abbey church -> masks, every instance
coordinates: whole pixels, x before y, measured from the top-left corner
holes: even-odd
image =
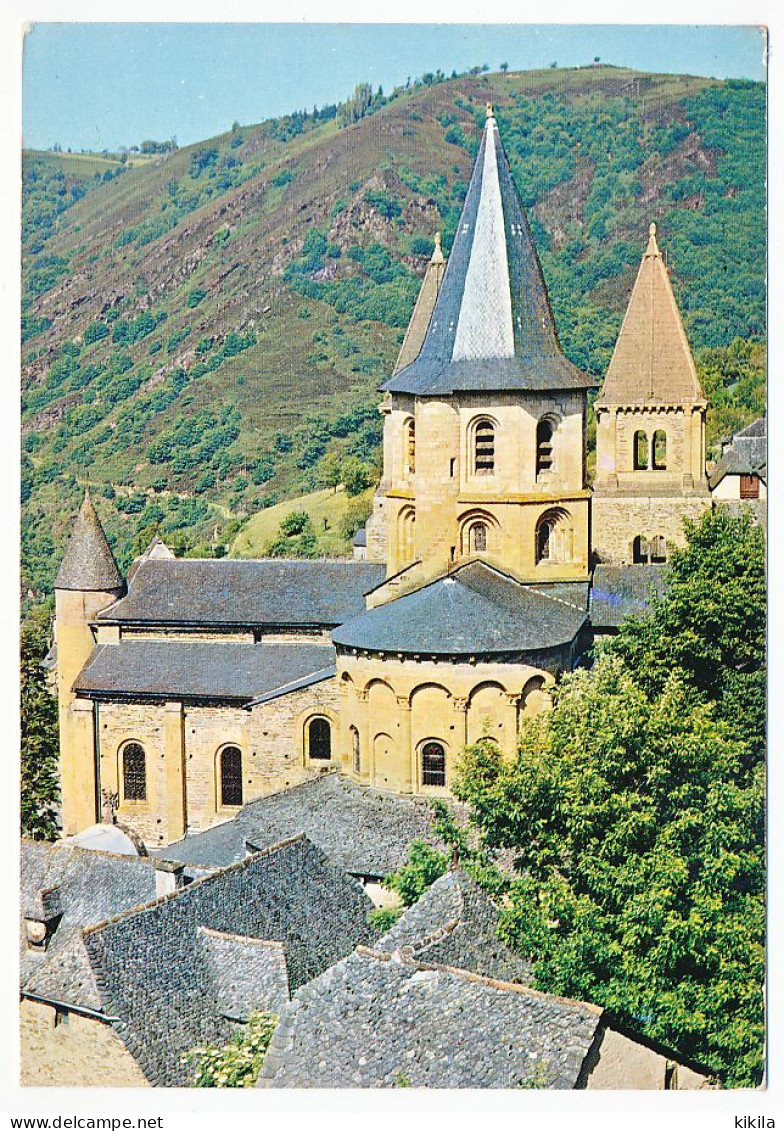
[[[705,467],[705,402],[653,224],[609,369],[596,401],[597,471],[592,489],[586,473],[586,416],[594,380],[571,364],[562,352],[530,228],[507,161],[491,106],[448,262],[438,240],[394,373],[383,385],[383,473],[366,531],[365,560],[181,560],[157,539],[121,578],[88,492],[56,581],[56,631],[64,836],[98,823],[106,803],[153,849],[230,819],[244,803],[334,769],[355,782],[400,795],[448,796],[458,754],[466,744],[488,736],[511,757],[522,718],[548,707],[548,688],[586,654],[597,634],[613,631],[626,611],[640,611],[671,545],[683,542],[683,517],[696,518],[713,501]]]

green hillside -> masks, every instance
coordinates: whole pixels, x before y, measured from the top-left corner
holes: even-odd
[[[376,388],[395,358],[438,227],[449,249],[489,99],[494,101],[504,143],[533,226],[565,351],[576,364],[601,375],[607,363],[652,218],[657,220],[688,331],[714,402],[711,434],[722,433],[756,416],[764,403],[765,263],[765,88],[761,84],[639,74],[605,66],[503,75],[431,76],[386,98],[360,90],[343,106],[232,129],[219,137],[135,164],[53,153],[24,154],[22,372],[23,452],[23,595],[48,593],[85,480],[90,481],[122,568],[157,530],[183,553],[223,553],[258,510],[325,485],[342,458],[377,467],[380,432]]]

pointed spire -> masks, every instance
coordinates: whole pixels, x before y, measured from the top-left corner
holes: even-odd
[[[663,258],[656,239],[656,225],[652,223],[649,229],[649,237],[622,326],[597,404],[665,404],[704,403],[705,399]]]
[[[430,323],[444,275],[446,261],[441,246],[441,232],[437,231],[434,237],[434,249],[420,289],[420,293],[393,371],[393,375],[414,361],[420,351]]]
[[[591,387],[593,380],[575,368],[561,353],[547,292],[530,229],[502,146],[492,104],[488,103],[485,127],[449,259],[425,335],[418,333],[404,346],[392,378],[382,387],[388,390],[422,394],[441,394],[461,390],[570,389]],[[421,316],[418,303],[409,332]]]
[[[91,498],[88,486],[69,542],[55,582],[55,589],[83,591],[111,591],[123,589],[123,582]]]

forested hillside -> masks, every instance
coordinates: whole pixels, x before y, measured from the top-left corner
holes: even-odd
[[[608,66],[515,74],[431,75],[386,97],[363,87],[346,103],[251,126],[237,124],[220,137],[134,164],[57,154],[25,154],[23,226],[23,596],[48,593],[85,481],[90,482],[122,569],[157,530],[181,552],[222,554],[250,515],[262,507],[336,481],[342,461],[372,477],[380,438],[376,388],[393,363],[438,228],[449,251],[489,99],[495,102],[501,134],[534,229],[564,349],[574,362],[600,376],[606,367],[652,219],[656,220],[690,339],[712,402],[711,437],[751,420],[765,405],[765,88],[760,84],[638,74]]]

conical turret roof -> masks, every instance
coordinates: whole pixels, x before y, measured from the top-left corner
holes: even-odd
[[[444,274],[446,262],[441,246],[441,233],[435,232],[434,250],[421,286],[418,298],[392,374],[397,374],[415,360],[421,350],[433,313]]]
[[[651,223],[648,241],[622,326],[597,404],[662,404],[705,403],[705,398],[699,380],[674,294],[656,237],[656,225]]]
[[[89,488],[85,492],[85,496],[55,582],[55,589],[85,591],[109,591],[122,589],[123,582],[91,498]]]
[[[446,394],[462,390],[486,391],[588,388],[595,382],[569,362],[561,351],[543,276],[525,212],[513,180],[491,106],[449,259],[426,335],[417,357],[382,385],[385,390],[425,395]]]

